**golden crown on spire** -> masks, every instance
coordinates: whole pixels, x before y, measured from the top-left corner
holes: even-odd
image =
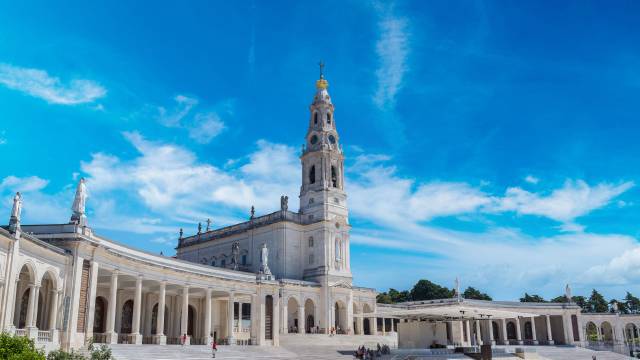
[[[328,81],[324,79],[323,72],[323,70],[325,65],[321,60],[319,63],[320,73],[320,77],[316,82],[316,88],[320,90],[320,89],[324,89],[328,88]]]

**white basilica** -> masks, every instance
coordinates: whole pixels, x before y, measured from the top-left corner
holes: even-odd
[[[310,110],[309,125],[301,157],[302,167],[299,212],[288,211],[288,197],[281,197],[281,210],[257,217],[252,209],[249,221],[213,230],[199,227],[198,234],[186,237],[180,231],[175,258],[152,254],[103,237],[93,231],[85,214],[86,183],[80,179],[74,199],[70,221],[58,224],[25,225],[20,222],[22,196],[16,193],[8,226],[0,227],[0,328],[7,332],[31,338],[47,349],[84,347],[89,340],[100,343],[161,344],[207,344],[214,340],[222,344],[278,346],[283,338],[304,336],[321,341],[351,339],[360,344],[368,337],[403,347],[425,348],[435,344],[446,346],[470,346],[482,344],[564,344],[585,345],[592,335],[596,340],[621,344],[636,338],[640,315],[585,314],[573,303],[529,303],[467,300],[461,297],[390,305],[376,304],[376,290],[352,285],[347,197],[344,188],[344,159],[327,82],[321,74]]]

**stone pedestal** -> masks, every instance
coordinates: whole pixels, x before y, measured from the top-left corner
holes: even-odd
[[[27,327],[26,330],[26,336],[31,339],[35,341],[37,341],[38,335],[38,328],[36,327]]]
[[[538,340],[532,340],[532,344],[535,345],[539,345],[539,344]]]
[[[550,340],[546,343],[549,345],[553,345],[556,343],[552,340]]]
[[[143,337],[141,334],[130,334],[129,339],[130,340],[130,344],[141,345],[142,345],[142,341]]]
[[[56,329],[52,329],[54,330],[50,330],[51,342],[55,344],[59,344],[59,331]]]
[[[117,344],[118,340],[118,334],[115,332],[105,333],[105,343],[108,344]]]
[[[166,345],[166,336],[164,335],[154,335],[153,340],[154,344],[161,345]]]

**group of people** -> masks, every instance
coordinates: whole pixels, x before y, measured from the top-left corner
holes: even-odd
[[[211,344],[212,358],[215,358],[216,356],[217,348],[217,344],[213,336],[213,334],[210,334],[210,337],[213,339]],[[187,335],[188,334],[183,334],[181,337],[181,345],[184,346],[186,345]]]
[[[365,348],[364,345],[358,348],[354,354],[355,359],[359,359],[368,360],[377,358],[383,356],[381,355],[386,355],[390,354],[390,349],[387,344],[381,346],[378,342],[376,349]]]

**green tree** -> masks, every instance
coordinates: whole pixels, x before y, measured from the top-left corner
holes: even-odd
[[[382,304],[392,304],[393,302],[391,298],[387,292],[382,292],[384,293],[378,293],[377,297],[376,298],[376,302]]]
[[[4,333],[0,334],[0,359],[17,360],[45,360],[45,356],[43,352],[35,348],[33,340],[20,336],[14,336]]]
[[[463,293],[463,297],[466,299],[485,300],[491,301],[492,299],[489,295],[478,290],[472,287],[468,287]]]
[[[396,303],[410,301],[411,299],[409,292],[407,290],[401,291],[395,290],[397,289],[390,288],[388,293],[393,303]]]
[[[529,294],[525,292],[524,297],[520,298],[520,302],[531,302],[542,303],[547,302],[541,296],[537,295],[529,295]]]
[[[622,302],[615,299],[613,299],[609,301],[610,312],[615,314],[615,305],[617,305],[617,311],[622,314],[629,314],[629,310],[626,302]]]
[[[629,312],[630,313],[635,314],[640,313],[640,299],[636,297],[629,292],[627,292],[624,301]]]
[[[599,292],[593,289],[591,295],[587,301],[587,305],[590,312],[595,313],[605,313],[609,311],[609,304]]]
[[[413,301],[426,300],[441,299],[450,298],[454,296],[454,291],[447,288],[434,283],[428,280],[422,279],[415,284],[410,293],[410,296]]]

